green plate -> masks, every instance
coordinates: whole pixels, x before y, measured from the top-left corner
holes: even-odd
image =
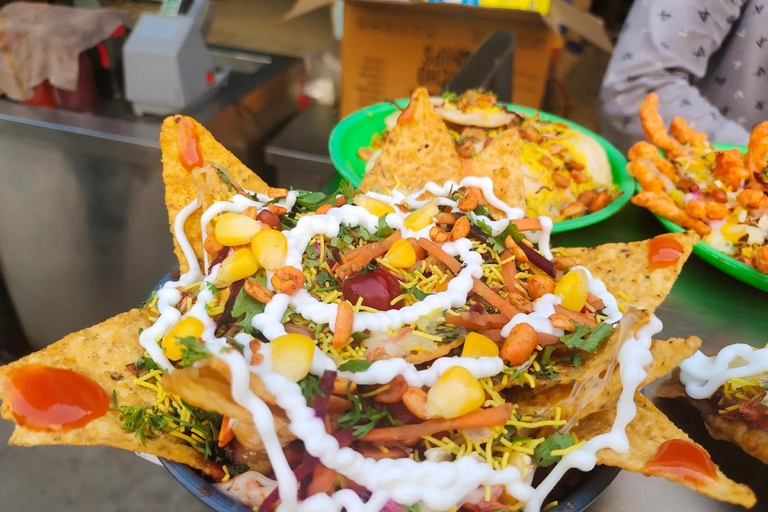
[[[765,274],[739,261],[732,257],[721,252],[702,241],[701,241],[694,246],[693,252],[702,259],[708,263],[729,275],[739,280],[763,291],[768,291],[768,274]],[[670,232],[676,233],[686,231],[684,228],[661,216],[654,214],[661,224]],[[744,152],[746,151],[746,147],[737,145],[715,144],[718,149],[726,149],[737,148]],[[640,190],[639,183],[636,189]]]
[[[365,173],[365,162],[358,158],[357,153],[360,148],[369,146],[373,134],[382,132],[385,128],[384,119],[397,109],[392,103],[379,103],[352,113],[337,124],[330,135],[329,144],[330,157],[339,174],[355,186],[359,186]],[[582,133],[595,139],[607,153],[612,172],[613,180],[618,186],[622,194],[606,207],[594,213],[579,218],[554,223],[553,233],[575,230],[602,221],[618,212],[630,199],[634,191],[634,180],[626,171],[626,159],[620,151],[603,138],[588,129],[565,119],[530,108],[514,105],[509,105],[513,110],[528,116],[539,114],[542,119],[554,122],[561,122]],[[396,102],[403,107],[407,104],[408,99],[401,99]]]

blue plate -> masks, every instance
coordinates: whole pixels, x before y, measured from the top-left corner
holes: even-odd
[[[186,465],[177,463],[161,458],[161,462],[166,469],[181,485],[202,502],[216,512],[253,512],[247,507],[221,492],[196,470]],[[582,473],[578,482],[573,488],[573,492],[557,506],[551,509],[550,512],[582,512],[590,506],[610,484],[619,473],[621,469],[604,466],[597,466],[594,470],[588,473]],[[155,287],[154,292],[172,278],[169,273],[165,275]]]

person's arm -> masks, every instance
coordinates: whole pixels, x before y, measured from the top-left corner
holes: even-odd
[[[626,150],[635,142],[644,138],[638,115],[638,109],[647,92],[654,91],[660,98],[659,111],[667,124],[676,116],[684,118],[698,131],[708,132],[710,140],[727,143],[746,144],[749,135],[745,128],[723,116],[690,82],[695,78],[700,79],[706,74],[709,57],[719,49],[734,23],[741,15],[741,0],[636,0],[628,16],[603,80],[600,95],[600,120],[602,133],[622,150]]]

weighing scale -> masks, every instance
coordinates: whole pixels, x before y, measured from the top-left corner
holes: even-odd
[[[226,81],[231,70],[227,68],[217,68],[206,44],[204,37],[212,19],[213,9],[209,0],[194,0],[187,2],[176,0],[165,0],[158,14],[143,13],[123,48],[126,98],[132,103],[134,113],[138,115],[150,114],[167,115],[185,110],[209,99]]]

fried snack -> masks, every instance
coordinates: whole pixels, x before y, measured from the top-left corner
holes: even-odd
[[[670,132],[675,139],[682,144],[689,144],[693,146],[702,147],[707,146],[707,134],[703,132],[698,132],[689,125],[685,119],[678,117],[674,117],[670,125]]]
[[[649,159],[654,166],[666,176],[675,182],[679,177],[677,171],[673,163],[661,156],[657,147],[645,141],[639,141],[632,146],[628,152],[628,157],[631,161],[644,158]]]
[[[640,120],[646,137],[650,142],[665,151],[669,157],[675,158],[686,154],[686,150],[679,142],[669,135],[663,120],[658,111],[659,97],[654,93],[649,93],[645,98],[640,106],[639,113]]]
[[[623,306],[652,311],[656,309],[666,298],[698,238],[693,231],[671,235],[683,246],[683,251],[675,265],[646,272],[639,269],[648,269],[648,256],[650,248],[650,240],[637,242],[605,244],[594,248],[558,248],[558,256],[573,259],[576,265],[582,265],[589,269],[593,276],[602,280],[610,291]]]
[[[759,181],[765,181],[766,156],[768,158],[768,121],[764,121],[756,126],[751,133],[748,143],[745,159],[746,167],[750,174],[757,177]]]
[[[694,230],[701,236],[706,236],[711,232],[711,228],[705,223],[689,214],[685,211],[679,208],[669,196],[663,193],[658,193],[644,190],[636,195],[631,200],[633,204],[643,207],[658,215],[662,216],[670,220],[683,227]]]
[[[523,181],[523,176],[520,163],[520,152],[519,135],[517,130],[510,129],[503,132],[494,139],[490,146],[481,151],[475,159],[471,160],[470,175],[493,178],[495,195],[510,206],[525,210],[525,191]]]
[[[144,354],[144,349],[137,343],[137,331],[150,326],[152,322],[143,310],[133,309],[94,326],[71,334],[46,348],[0,368],[0,397],[4,398],[0,410],[4,419],[13,420],[13,414],[5,393],[8,373],[17,368],[35,364],[71,369],[94,380],[111,396],[113,392],[119,405],[138,407],[156,399],[155,391],[132,384],[135,376],[126,368]],[[92,421],[81,428],[56,432],[31,430],[17,424],[8,444],[23,446],[50,445],[101,445],[150,454],[197,468],[205,471],[210,466],[197,451],[179,439],[171,436],[147,438],[143,444],[135,433],[125,431],[119,415],[112,411]]]
[[[657,194],[663,194],[666,188],[664,181],[657,175],[653,164],[650,160],[643,158],[630,161],[627,166],[627,170],[640,184],[643,190]]]
[[[447,128],[431,104],[426,89],[420,88],[414,91],[409,104],[390,133],[373,167],[365,176],[359,188],[365,192],[375,189],[390,190],[399,182],[409,191],[419,190],[426,182],[433,181],[439,183],[450,181],[459,182],[463,174],[463,168]]]
[[[267,193],[269,187],[261,178],[248,168],[218,142],[209,131],[191,117],[177,115],[168,117],[164,120],[160,134],[160,145],[162,153],[163,171],[163,179],[165,186],[165,199],[169,217],[170,230],[174,238],[174,251],[179,262],[181,274],[188,270],[188,264],[174,232],[174,223],[177,215],[183,208],[200,196],[201,190],[195,180],[191,179],[191,171],[185,168],[180,157],[179,137],[180,123],[191,123],[190,129],[197,138],[197,143],[203,164],[214,163],[224,170],[244,188],[252,192]],[[184,226],[184,230],[199,262],[203,261],[202,235],[200,225],[201,210],[198,209],[189,216]],[[215,173],[208,172],[207,178],[212,184],[222,184],[219,176]]]
[[[711,399],[695,399],[688,397],[685,388],[679,379],[680,371],[676,369],[670,378],[661,384],[656,395],[663,398],[686,398],[700,412],[709,433],[713,438],[731,442],[739,446],[748,454],[768,464],[768,432],[764,429],[751,428],[743,419],[727,417],[719,412],[718,408]]]
[[[598,463],[648,475],[646,464],[653,459],[659,448],[664,442],[672,440],[683,440],[693,443],[688,436],[676,426],[643,395],[637,394],[634,399],[637,406],[637,415],[627,428],[630,449],[627,453],[618,453],[607,448],[598,452]],[[681,484],[702,494],[726,502],[740,505],[750,508],[757,502],[753,492],[745,485],[736,483],[729,479],[715,466],[716,479],[698,483],[674,474],[656,474],[671,481]],[[615,417],[615,410],[608,410],[591,415],[583,419],[573,431],[581,438],[587,440],[610,429]]]

